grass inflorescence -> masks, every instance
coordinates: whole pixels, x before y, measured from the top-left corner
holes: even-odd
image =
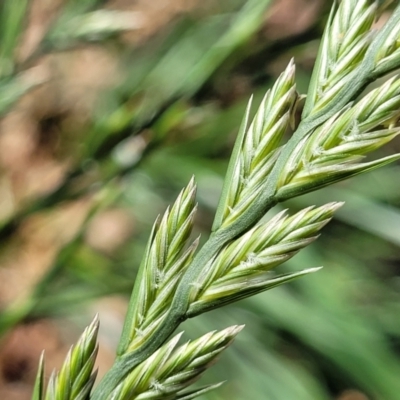
[[[316,268],[278,275],[274,269],[317,239],[322,228],[328,223],[342,203],[329,203],[318,207],[310,206],[292,215],[284,210],[268,220],[260,219],[278,203],[379,167],[398,159],[399,154],[375,160],[365,160],[365,156],[392,140],[400,133],[400,77],[393,77],[360,98],[369,84],[400,67],[400,4],[396,7],[391,17],[379,31],[373,30],[372,24],[382,11],[377,2],[349,0],[334,3],[321,43],[313,74],[300,120],[294,117],[303,95],[297,92],[295,81],[295,64],[293,60],[264,97],[252,121],[250,121],[251,101],[246,111],[230,162],[218,208],[209,239],[197,253],[198,240],[191,242],[190,237],[196,211],[196,186],[193,178],[178,197],[174,205],[154,224],[133,291],[114,365],[93,391],[97,320],[85,331],[77,345],[71,350],[60,372],[52,376],[46,392],[43,385],[43,358],[40,364],[33,400],[70,399],[117,400],[140,399],[191,399],[220,385],[216,384],[197,389],[186,390],[232,342],[243,326],[234,326],[218,332],[212,332],[194,341],[178,346],[180,335],[171,336],[184,320],[320,270]],[[287,132],[293,133],[286,143],[282,141]]]

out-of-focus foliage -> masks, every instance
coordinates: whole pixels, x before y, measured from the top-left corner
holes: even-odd
[[[4,333],[27,320],[82,313],[89,317],[81,307],[93,299],[112,294],[129,294],[154,218],[168,206],[194,173],[198,184],[199,213],[193,235],[209,232],[232,145],[250,93],[254,93],[257,103],[290,57],[296,57],[299,90],[308,82],[328,4],[322,1],[295,1],[241,0],[186,2],[175,0],[151,2],[141,1],[58,0],[50,7],[44,0],[26,1],[4,0],[0,12],[0,166],[0,235],[2,239],[0,258],[0,331]],[[218,311],[203,315],[184,324],[188,338],[235,324],[247,324],[232,348],[213,369],[210,381],[229,380],[219,391],[205,395],[204,399],[364,399],[396,400],[400,391],[399,318],[400,203],[399,166],[395,165],[286,203],[293,211],[307,205],[346,200],[335,223],[330,223],[319,240],[284,266],[287,270],[324,265],[322,272]],[[382,151],[383,156],[394,152],[388,147]],[[302,27],[300,16],[309,20]],[[34,35],[44,25],[39,39]]]

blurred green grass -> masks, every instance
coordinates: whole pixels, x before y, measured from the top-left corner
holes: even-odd
[[[84,314],[82,306],[97,298],[114,294],[129,294],[152,223],[194,174],[198,183],[199,214],[195,231],[205,239],[209,231],[234,138],[250,94],[254,92],[256,104],[270,86],[280,67],[295,54],[298,65],[298,88],[305,90],[326,14],[327,4],[322,4],[317,18],[300,32],[285,38],[270,40],[263,33],[268,0],[228,1],[221,5],[211,1],[208,5],[172,19],[140,44],[127,41],[117,27],[108,25],[101,31],[96,24],[78,32],[71,29],[71,20],[85,21],[97,10],[109,5],[103,1],[69,1],[63,4],[37,48],[23,60],[18,55],[17,49],[28,23],[29,2],[24,2],[26,9],[12,0],[2,4],[0,36],[0,112],[5,118],[20,108],[25,96],[35,96],[36,85],[47,85],[42,76],[26,75],[40,60],[94,44],[117,59],[119,77],[116,82],[99,92],[95,104],[82,120],[62,109],[56,127],[58,132],[56,158],[60,162],[68,159],[68,167],[57,183],[45,193],[32,195],[14,205],[0,221],[1,250],[0,262],[17,255],[24,226],[35,217],[52,219],[66,205],[88,200],[89,205],[78,228],[58,246],[49,266],[40,270],[28,293],[10,302],[2,301],[0,331],[4,333],[27,320]],[[260,399],[277,400],[360,399],[397,400],[400,392],[399,321],[399,299],[400,191],[398,186],[399,166],[395,165],[291,201],[284,205],[293,210],[312,204],[345,200],[346,204],[318,241],[281,268],[294,269],[324,265],[324,269],[317,274],[187,322],[183,326],[188,337],[196,337],[210,330],[223,328],[231,324],[246,324],[246,328],[232,347],[205,376],[205,381],[229,380],[221,389],[204,397],[208,399]],[[87,239],[91,224],[108,210],[121,209],[133,222],[131,233],[113,250],[98,249]],[[2,166],[3,179],[11,179],[6,166]],[[2,185],[3,197],[9,196],[7,186]],[[392,153],[395,149],[385,147],[384,152]]]

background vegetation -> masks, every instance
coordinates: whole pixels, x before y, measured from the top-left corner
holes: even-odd
[[[0,7],[0,334],[0,399],[29,399],[41,349],[46,348],[48,375],[53,367],[59,366],[68,348],[97,311],[101,320],[99,366],[101,376],[110,366],[136,272],[153,221],[171,202],[194,173],[198,184],[199,212],[194,235],[209,232],[232,145],[248,98],[254,92],[256,104],[293,55],[296,59],[299,90],[307,86],[330,2],[298,0],[229,0],[221,1],[145,0],[4,0]],[[233,324],[247,324],[245,329],[204,381],[229,380],[224,386],[204,399],[396,400],[400,391],[400,296],[399,292],[400,218],[400,165],[395,165],[291,201],[286,205],[295,210],[307,205],[346,200],[346,204],[318,241],[286,264],[286,270],[325,265],[321,272],[185,323],[185,335],[192,337]],[[398,141],[380,152],[392,154]]]

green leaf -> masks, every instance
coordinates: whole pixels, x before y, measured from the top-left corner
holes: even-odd
[[[44,392],[44,352],[42,352],[39,363],[38,370],[36,377],[33,391],[32,398],[31,400],[43,400]]]
[[[3,1],[0,7],[0,79],[5,76],[10,76],[13,72],[15,67],[14,63],[15,51],[24,26],[24,21],[28,13],[29,0],[3,0]]]

